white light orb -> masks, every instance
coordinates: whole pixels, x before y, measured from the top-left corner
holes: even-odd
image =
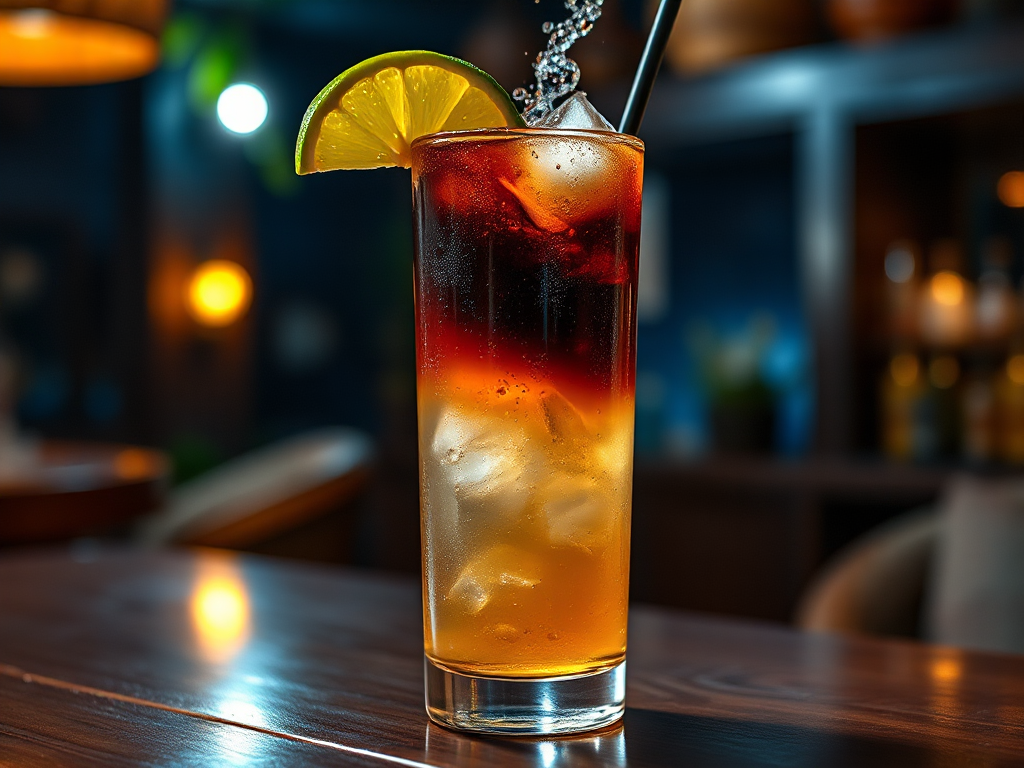
[[[257,86],[247,83],[236,83],[225,88],[218,98],[216,110],[219,121],[228,130],[237,134],[250,134],[264,124],[268,114],[268,103],[265,95]]]

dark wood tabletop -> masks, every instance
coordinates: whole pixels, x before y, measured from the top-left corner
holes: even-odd
[[[1024,658],[971,653],[910,643],[801,634],[782,627],[712,619],[641,606],[631,608],[626,715],[621,725],[593,734],[561,739],[485,738],[458,734],[430,724],[424,714],[419,586],[409,579],[221,553],[80,550],[0,555],[0,766],[504,766],[738,766],[1007,766],[1024,764]]]

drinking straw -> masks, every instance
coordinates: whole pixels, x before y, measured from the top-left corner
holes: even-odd
[[[628,97],[619,128],[619,133],[637,135],[653,86],[657,74],[664,55],[668,40],[682,0],[661,0],[653,25],[650,32]]]

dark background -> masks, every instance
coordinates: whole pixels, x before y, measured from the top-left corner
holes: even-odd
[[[179,481],[197,476],[232,456],[326,423],[355,426],[373,435],[379,448],[376,480],[361,501],[353,563],[414,571],[418,564],[409,174],[401,169],[293,176],[293,141],[306,106],[326,82],[355,62],[384,51],[418,47],[462,56],[493,73],[508,90],[530,81],[530,63],[545,41],[539,25],[565,14],[556,0],[347,0],[181,0],[168,23],[162,67],[139,81],[72,88],[0,88],[0,290],[10,254],[29,252],[39,280],[29,298],[0,300],[3,335],[19,361],[18,423],[32,435],[147,444],[170,452]],[[733,60],[712,70],[687,72],[667,65],[640,136],[648,142],[646,227],[663,243],[643,255],[659,290],[642,297],[639,339],[634,590],[639,599],[785,620],[806,580],[828,555],[881,520],[935,498],[946,475],[965,464],[956,453],[896,464],[881,456],[878,381],[891,351],[878,321],[885,249],[897,237],[960,239],[969,276],[977,274],[983,241],[997,233],[1013,242],[1013,279],[1022,274],[1024,215],[998,203],[994,185],[1003,171],[1024,168],[1024,55],[1024,26],[996,4],[967,4],[943,24],[868,45],[838,40],[819,4],[801,47]],[[617,120],[646,29],[649,10],[639,0],[607,0],[604,18],[574,52],[583,72],[581,86],[612,123]],[[736,451],[716,443],[707,358],[731,347],[753,352],[758,382],[769,390],[773,426],[745,423],[756,434]],[[200,262],[217,256],[242,262],[255,280],[254,303],[244,319],[221,331],[202,330],[169,298],[165,287]],[[249,138],[230,135],[217,123],[212,106],[220,86],[237,80],[259,84],[270,102],[269,122]]]

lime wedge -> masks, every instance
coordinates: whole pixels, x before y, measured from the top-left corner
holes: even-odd
[[[438,132],[498,127],[523,127],[524,123],[507,93],[489,75],[464,61],[429,51],[405,51],[388,53],[366,60],[345,71],[324,88],[307,109],[297,140],[295,160],[296,172],[302,174],[328,170],[410,166],[409,145],[418,137]]]

